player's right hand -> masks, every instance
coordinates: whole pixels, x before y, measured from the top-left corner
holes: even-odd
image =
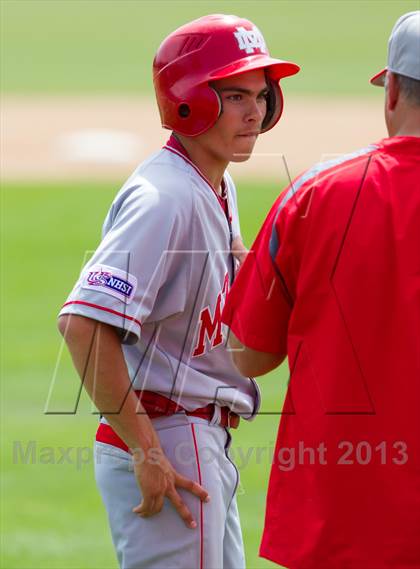
[[[192,529],[196,528],[197,524],[188,508],[177,491],[177,488],[181,488],[190,492],[204,502],[208,502],[210,497],[207,491],[197,483],[179,474],[173,467],[164,454],[162,449],[153,449],[153,455],[144,460],[144,455],[140,458],[133,452],[135,475],[143,496],[142,502],[131,511],[143,517],[150,517],[160,512],[163,507],[165,497],[169,499],[187,526]]]

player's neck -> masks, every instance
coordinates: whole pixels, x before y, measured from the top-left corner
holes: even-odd
[[[204,147],[191,138],[182,136],[177,134],[176,137],[182,145],[188,154],[189,158],[200,171],[208,180],[219,195],[223,192],[221,186],[224,173],[229,163],[228,161],[223,160],[215,154],[211,153]]]

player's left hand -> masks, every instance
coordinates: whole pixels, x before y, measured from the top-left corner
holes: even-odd
[[[242,236],[237,236],[232,242],[232,248],[231,250],[234,257],[238,260],[239,264],[239,268],[241,267],[248,253],[248,249],[245,246],[242,240]]]

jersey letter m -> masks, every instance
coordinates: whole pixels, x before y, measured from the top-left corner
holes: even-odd
[[[223,340],[221,316],[222,310],[222,299],[225,299],[229,286],[229,275],[226,273],[222,290],[219,293],[217,297],[216,304],[213,317],[209,305],[200,312],[199,323],[198,338],[197,343],[192,355],[194,357],[202,356],[206,350],[206,337],[211,346],[210,350],[221,344]]]

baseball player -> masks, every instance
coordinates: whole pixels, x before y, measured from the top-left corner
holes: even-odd
[[[371,80],[376,85],[386,85],[385,114],[389,137],[355,152],[318,165],[296,179],[276,201],[239,273],[225,305],[223,320],[231,325],[235,361],[243,374],[260,375],[278,366],[287,354],[291,377],[281,420],[268,492],[265,527],[260,554],[287,568],[324,569],[420,569],[420,341],[420,11],[404,14],[395,25],[389,41],[388,66]]]
[[[238,373],[225,346],[220,314],[235,271],[233,252],[239,257],[245,253],[240,237],[235,187],[226,169],[230,161],[244,161],[250,156],[258,135],[272,128],[280,118],[283,105],[279,79],[299,72],[297,64],[270,58],[261,32],[251,22],[234,16],[210,15],[184,25],[168,36],[158,49],[153,65],[154,83],[162,125],[173,132],[164,148],[140,165],[118,193],[104,223],[102,241],[82,272],[60,314],[60,326],[84,385],[102,415],[96,438],[96,479],[107,510],[114,544],[121,568],[239,569],[245,566],[243,547],[235,495],[239,475],[228,455],[230,429],[238,426],[239,418],[252,419],[259,408],[259,393],[255,381]]]

